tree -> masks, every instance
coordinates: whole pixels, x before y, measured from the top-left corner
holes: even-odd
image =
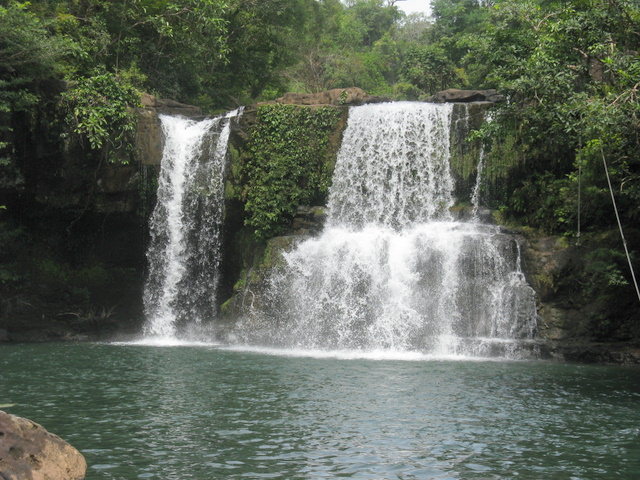
[[[300,46],[299,35],[303,35],[307,27],[308,14],[311,3],[309,0],[233,0],[230,4],[226,19],[228,23],[228,62],[207,78],[206,86],[212,99],[219,98],[228,104],[236,104],[245,103],[257,98],[267,89],[275,94],[283,92],[282,71],[296,61]]]
[[[380,0],[354,0],[344,5],[336,0],[325,0],[321,2],[315,2],[315,8],[311,9],[306,36],[299,51],[299,59],[293,67],[287,70],[286,76],[295,90],[316,91],[332,88],[358,86],[374,94],[388,95],[393,91],[391,86],[398,78],[397,68],[400,58],[397,42],[392,34],[402,16],[398,9]]]
[[[418,45],[409,47],[401,67],[401,73],[405,80],[421,89],[423,92],[432,94],[444,89],[456,86],[462,83],[456,72],[453,64],[447,55],[444,49],[437,45]]]
[[[89,149],[101,155],[112,163],[118,161],[126,163],[128,159],[128,155],[133,147],[133,139],[135,131],[135,117],[128,107],[138,104],[139,94],[129,83],[120,80],[117,76],[109,73],[97,72],[94,76],[78,78],[67,91],[63,92],[61,98],[68,128],[81,145],[88,145]]]
[[[144,86],[163,95],[185,101],[194,100],[201,91],[203,83],[209,75],[226,62],[228,51],[226,39],[227,34],[226,5],[222,0],[122,0],[116,1],[91,0],[83,2],[64,2],[64,6],[59,6],[56,17],[60,33],[74,40],[76,47],[71,64],[75,75],[91,75],[97,66],[115,74],[128,71],[137,72]]]
[[[612,224],[612,216],[602,212],[610,211],[606,181],[602,168],[602,153],[607,156],[613,180],[617,187],[620,205],[627,222],[633,224],[640,219],[637,205],[640,198],[640,157],[638,90],[640,86],[640,61],[636,53],[640,48],[640,7],[632,1],[574,0],[570,2],[501,0],[491,10],[491,27],[485,33],[476,53],[486,73],[484,85],[499,88],[510,100],[499,108],[488,131],[495,138],[513,136],[526,154],[530,186],[543,181],[548,185],[566,185],[563,189],[549,187],[564,195],[568,208],[543,211],[530,202],[520,201],[528,195],[518,188],[505,200],[514,214],[524,214],[535,223],[550,225],[557,231],[572,231],[576,225],[578,181],[583,185],[582,201],[590,207],[581,217],[585,228],[602,228]]]
[[[9,167],[12,160],[11,127],[12,116],[19,112],[28,111],[39,101],[46,81],[57,76],[60,72],[58,61],[65,51],[66,43],[61,39],[51,34],[47,24],[27,10],[27,4],[11,1],[5,6],[0,6],[0,168]]]

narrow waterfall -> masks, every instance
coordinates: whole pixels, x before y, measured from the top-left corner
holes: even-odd
[[[166,337],[176,336],[179,324],[196,323],[213,318],[216,312],[216,293],[221,243],[221,228],[224,210],[224,185],[223,178],[231,120],[239,113],[235,111],[224,116],[200,121],[164,115],[160,115],[165,141],[157,194],[157,202],[150,221],[150,242],[147,253],[149,272],[144,294],[144,302],[146,319],[145,334]]]
[[[497,227],[474,222],[455,222],[449,211],[454,203],[454,183],[449,166],[452,105],[403,102],[352,107],[336,166],[329,198],[327,225],[319,237],[306,240],[285,255],[285,264],[271,279],[267,307],[245,323],[244,340],[294,348],[422,351],[435,354],[506,355],[517,356],[517,340],[531,338],[536,328],[535,298],[520,269],[520,254],[517,242]]]
[[[482,175],[484,168],[484,147],[480,148],[479,156],[476,169],[476,181],[474,187],[472,191],[471,199],[472,209],[472,218],[478,220],[478,213],[480,206],[480,195],[482,183]]]

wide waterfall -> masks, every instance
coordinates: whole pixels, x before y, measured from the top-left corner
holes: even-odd
[[[175,335],[180,324],[197,324],[204,320],[214,318],[216,311],[216,291],[218,280],[224,200],[224,185],[223,178],[231,120],[239,113],[235,111],[221,117],[196,121],[186,118],[160,115],[165,141],[157,194],[158,199],[150,221],[150,244],[147,252],[149,272],[144,294],[145,313],[147,320],[144,331],[148,335],[170,337]]]
[[[450,209],[454,204],[454,181],[449,166],[452,105],[402,102],[352,107],[335,169],[329,196],[327,225],[319,236],[302,242],[284,256],[285,265],[271,277],[266,306],[243,323],[240,333],[244,340],[291,348],[418,351],[436,354],[499,355],[518,356],[520,340],[532,338],[536,327],[535,295],[520,269],[520,250],[516,241],[496,226],[482,224],[476,219],[470,222],[454,221]]]

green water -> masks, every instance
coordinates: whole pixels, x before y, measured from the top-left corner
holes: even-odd
[[[6,411],[33,419],[76,446],[89,460],[88,479],[308,479],[331,478],[388,479],[640,479],[640,369],[523,362],[349,360],[334,358],[307,358],[222,350],[212,347],[157,347],[85,344],[0,346],[0,404],[17,404]]]

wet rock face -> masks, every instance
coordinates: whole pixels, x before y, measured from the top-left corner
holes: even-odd
[[[84,457],[73,447],[57,436],[48,432],[41,426],[29,420],[0,411],[0,479],[5,480],[81,480],[85,478],[87,466]]]
[[[184,104],[168,99],[160,99],[148,94],[143,94],[141,98],[141,102],[142,108],[136,109],[137,117],[136,150],[139,161],[142,165],[160,165],[161,161],[164,144],[164,138],[160,121],[158,117],[159,114],[180,115],[187,117],[198,117],[202,115],[201,109],[195,106]]]
[[[135,142],[137,157],[142,165],[151,165],[160,166],[164,141],[160,122],[157,111],[152,108],[142,108],[137,110],[137,129]]]
[[[161,99],[145,93],[141,97],[141,103],[144,108],[154,109],[157,113],[175,115],[182,115],[188,117],[201,116],[202,112],[200,108],[192,105],[185,104],[169,99]]]
[[[299,206],[293,219],[292,225],[291,229],[294,235],[304,235],[317,234],[322,231],[327,215],[324,206]]]

